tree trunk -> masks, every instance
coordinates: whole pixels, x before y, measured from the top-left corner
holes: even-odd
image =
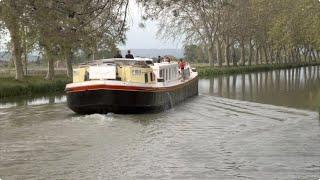
[[[28,70],[27,65],[28,67],[28,61],[26,52],[24,52],[24,58],[23,63],[24,75],[27,76],[28,74]]]
[[[263,48],[261,47],[259,47],[259,58],[260,64],[263,64]]]
[[[210,67],[214,67],[214,63],[213,58],[214,55],[213,50],[213,46],[211,43],[208,48],[208,55],[209,63]]]
[[[269,45],[269,55],[271,63],[272,65],[274,62],[274,52],[273,47],[272,49]]]
[[[240,43],[241,49],[241,58],[240,63],[243,67],[245,64],[245,50],[244,39],[242,38]]]
[[[297,61],[301,62],[300,51],[300,49],[299,48],[295,48],[296,62],[299,62]]]
[[[296,59],[296,58],[293,48],[290,53],[291,53],[291,63],[295,63]]]
[[[10,1],[6,1],[8,4],[7,8],[9,8],[7,13],[1,18],[1,21],[3,21],[7,28],[9,32],[11,37],[12,48],[12,55],[13,63],[15,67],[15,79],[18,80],[22,80],[24,76],[23,74],[22,55],[22,47],[21,40],[22,42],[20,31],[20,15],[16,8],[17,6],[16,1],[12,0]]]
[[[295,50],[293,49],[291,50],[292,58],[292,63],[296,63],[297,61],[297,57],[295,53]]]
[[[307,50],[307,54],[309,61],[310,64],[312,61],[312,57],[310,45],[309,48]]]
[[[281,49],[277,49],[276,52],[276,63],[278,64],[282,63],[280,62],[281,60],[280,61],[281,57],[280,59],[281,53]]]
[[[313,61],[316,62],[317,60],[317,58],[315,52],[313,48],[311,48],[312,58],[313,56]]]
[[[304,62],[307,62],[307,56],[308,52],[305,48],[303,55],[304,55]]]
[[[265,64],[269,64],[268,53],[266,45],[265,45],[263,49],[264,49],[265,60]]]
[[[28,70],[27,68],[28,62],[28,55],[27,44],[26,31],[27,31],[25,27],[24,26],[23,33],[23,52],[24,56],[23,63],[24,75],[26,76],[28,75],[28,71],[27,73]]]
[[[225,53],[224,51],[226,65],[229,67],[230,65],[230,57],[229,59],[230,55],[229,42],[229,38],[227,38],[225,44]]]
[[[249,52],[248,65],[251,66],[252,64],[253,51],[253,47],[251,42],[251,38],[250,40],[249,45]]]
[[[95,59],[95,51],[92,51],[92,61],[96,60]]]
[[[67,51],[66,58],[67,73],[67,77],[71,79],[73,78],[73,69],[72,65],[73,59],[73,53],[71,49]]]
[[[12,22],[15,24],[9,29],[11,36],[11,40],[13,45],[13,49],[14,63],[16,72],[15,77],[16,80],[22,80],[24,76],[23,73],[23,69],[22,60],[21,55],[22,57],[21,39],[21,35],[20,37],[18,30],[19,32],[18,24],[15,23],[17,22]]]
[[[51,54],[49,53],[47,53],[48,67],[46,78],[48,80],[53,80],[54,78],[54,60]]]
[[[237,66],[237,63],[236,60],[237,62],[236,57],[236,53],[235,48],[233,43],[232,46],[232,58],[233,66]]]
[[[222,58],[221,47],[221,43],[218,37],[216,40],[216,48],[217,56],[218,66],[221,67],[222,67]]]
[[[288,59],[288,63],[292,63],[293,61],[292,53],[291,52],[290,47],[288,47],[287,52]]]
[[[287,57],[288,59],[287,54],[287,50],[285,46],[283,46],[283,59],[284,57],[283,63],[286,64],[287,64]]]
[[[259,63],[259,47],[256,47],[255,58],[255,64],[258,65]]]

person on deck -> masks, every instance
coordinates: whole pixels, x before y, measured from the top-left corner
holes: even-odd
[[[182,70],[184,70],[185,66],[185,63],[183,59],[181,58],[179,62],[179,68]]]
[[[123,58],[123,57],[120,51],[118,49],[116,56],[115,54],[114,58]]]
[[[184,70],[185,68],[185,63],[183,59],[181,58],[178,65],[179,65],[179,67],[181,74],[182,79],[184,80],[185,76]]]
[[[158,56],[157,63],[161,63],[161,56]]]
[[[166,62],[170,63],[171,61],[170,57],[164,57],[164,62]]]
[[[132,55],[130,50],[128,50],[126,55],[125,58],[130,59],[134,59],[134,56]]]

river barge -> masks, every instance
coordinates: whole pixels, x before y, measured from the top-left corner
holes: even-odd
[[[116,58],[110,59],[97,60],[74,69],[73,74],[73,83],[67,84],[66,88],[67,104],[70,109],[79,114],[92,114],[97,113],[104,114],[108,113],[127,114],[143,113],[159,111],[171,108],[172,106],[181,102],[190,97],[198,95],[198,73],[187,64],[184,69],[180,70],[177,62],[168,62],[154,63],[152,59],[140,58],[133,59]]]

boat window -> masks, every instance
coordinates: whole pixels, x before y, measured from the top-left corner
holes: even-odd
[[[172,69],[172,79],[176,78],[175,77],[175,72],[173,67]]]
[[[154,81],[153,74],[154,73],[150,72],[150,80],[153,81]]]
[[[149,60],[145,62],[147,63],[145,64],[152,65],[153,65],[153,62]]]
[[[173,69],[171,69],[172,75],[171,76],[171,80],[175,79],[174,78],[174,73]]]
[[[175,72],[175,68],[172,68],[173,75],[173,79],[175,79],[176,75]]]
[[[136,70],[132,70],[132,75],[135,76],[140,76],[141,74],[141,70],[140,70],[134,69]]]
[[[161,69],[159,73],[159,77],[162,78],[163,78],[164,73],[162,72],[165,70]]]
[[[177,68],[175,68],[175,78],[177,78]]]
[[[148,73],[145,73],[145,83],[148,83]]]
[[[165,79],[168,80],[168,69],[165,69]]]
[[[179,68],[177,66],[175,72],[176,70],[176,78],[178,78],[179,74],[179,72],[178,74]]]

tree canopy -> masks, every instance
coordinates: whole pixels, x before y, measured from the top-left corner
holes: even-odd
[[[2,0],[0,3],[0,24],[9,30],[12,44],[16,70],[16,79],[23,79],[23,74],[21,57],[23,53],[27,53],[26,48],[32,46],[29,44],[36,44],[45,55],[48,60],[48,71],[47,78],[51,80],[54,76],[54,68],[53,64],[56,59],[66,59],[68,70],[68,75],[72,76],[72,60],[75,52],[80,50],[85,51],[91,51],[93,55],[97,51],[104,49],[115,49],[117,43],[125,41],[125,31],[127,30],[126,21],[127,11],[129,0],[119,0],[115,1],[103,0],[81,0],[63,1],[49,0],[45,1],[25,0]]]
[[[312,61],[319,57],[320,48],[319,44],[320,14],[320,2],[316,0],[216,0],[138,0],[145,8],[144,18],[157,19],[161,20],[159,31],[163,36],[174,38],[183,36],[186,44],[194,44],[200,47],[206,47],[203,52],[208,54],[208,58],[211,65],[215,62],[221,67],[224,61],[228,66],[231,58],[236,53],[235,49],[240,49],[240,62],[236,63],[242,65],[251,64],[255,56],[255,63],[275,63],[286,62],[290,63],[301,61],[301,56],[305,56],[304,61],[308,59]]]

